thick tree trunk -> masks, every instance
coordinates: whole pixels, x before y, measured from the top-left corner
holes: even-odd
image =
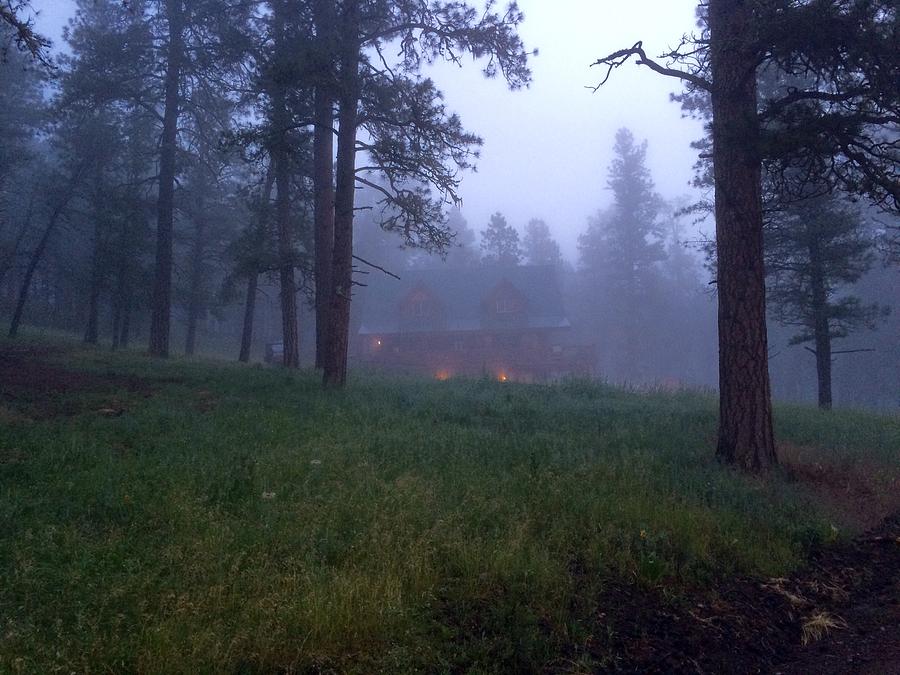
[[[818,390],[818,404],[821,409],[828,410],[832,409],[832,350],[828,311],[828,299],[824,281],[820,253],[818,243],[813,235],[809,242],[811,295],[813,318],[813,331],[814,335]]]
[[[331,300],[328,321],[326,357],[324,363],[323,383],[327,386],[339,387],[346,384],[352,281],[353,229],[355,187],[355,159],[360,87],[359,66],[359,0],[348,0],[345,4],[341,34],[342,38],[339,108],[339,124],[337,158]]]
[[[276,222],[278,234],[279,275],[280,283],[280,298],[282,314],[283,364],[289,368],[299,368],[299,340],[297,316],[294,252],[291,220],[290,181],[291,177],[288,141],[289,112],[287,108],[285,86],[280,75],[276,75],[272,93],[274,147],[272,151],[276,190]],[[284,33],[284,4],[279,2],[274,4],[277,68],[286,68],[284,52],[286,37]]]
[[[155,274],[151,307],[151,320],[149,342],[149,352],[151,356],[168,357],[169,345],[173,244],[174,204],[177,142],[177,125],[180,105],[179,88],[181,72],[183,17],[182,0],[166,0],[166,7],[169,35],[165,81],[165,98],[162,135],[160,145],[159,174],[159,189],[157,205],[157,232]]]
[[[315,281],[316,369],[324,368],[327,343],[328,318],[331,300],[330,291],[331,286],[334,240],[334,98],[331,89],[334,75],[331,55],[334,32],[334,4],[329,0],[317,0],[314,5],[314,19],[317,33],[318,51],[322,60],[317,71],[314,107],[315,125],[313,150]]]
[[[239,359],[239,361],[245,363],[249,361],[252,344],[252,340],[255,311],[256,298],[258,287],[259,274],[251,274],[248,280],[246,299]]]
[[[710,43],[713,84],[712,92],[718,296],[720,414],[717,453],[719,459],[748,471],[762,471],[777,463],[773,430],[767,347],[759,127],[757,112],[756,68],[757,57],[753,45],[752,3],[747,0],[709,0]]]

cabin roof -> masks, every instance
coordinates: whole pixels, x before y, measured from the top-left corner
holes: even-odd
[[[441,304],[444,320],[442,331],[479,331],[485,329],[482,303],[505,281],[512,285],[525,299],[527,305],[523,321],[514,325],[516,330],[528,329],[567,328],[571,326],[565,314],[556,271],[553,266],[522,266],[508,267],[485,266],[473,268],[452,269],[411,270],[403,272],[400,280],[384,276],[367,279],[368,286],[361,295],[362,319],[359,333],[363,335],[421,332],[433,330],[430,326],[401,321],[400,304],[416,289],[423,288]]]

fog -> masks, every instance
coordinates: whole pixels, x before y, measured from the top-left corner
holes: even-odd
[[[445,94],[448,108],[459,113],[466,128],[480,135],[485,140],[476,172],[465,176],[461,186],[462,209],[471,226],[480,231],[494,211],[502,211],[520,231],[531,217],[545,220],[557,236],[566,256],[575,262],[577,235],[584,229],[588,217],[611,202],[605,179],[615,131],[624,125],[648,142],[648,162],[659,192],[668,199],[694,194],[689,184],[696,155],[688,145],[703,134],[700,122],[683,118],[678,105],[669,102],[669,93],[681,90],[678,84],[630,64],[594,93],[602,72],[590,65],[602,55],[642,40],[649,53],[662,53],[695,28],[695,2],[691,0],[657,0],[635,3],[583,0],[523,0],[518,3],[527,16],[520,32],[526,45],[540,52],[532,61],[533,82],[527,90],[510,92],[501,80],[483,78],[478,63],[466,62],[463,67],[442,63],[428,70]],[[63,48],[62,29],[75,10],[73,0],[35,0],[36,26],[52,37],[57,48]]]
[[[538,381],[585,376],[641,388],[717,388],[716,286],[711,264],[712,217],[686,216],[678,210],[709,195],[691,186],[698,154],[690,145],[705,135],[703,125],[669,100],[681,85],[628,62],[599,88],[606,71],[590,66],[598,57],[641,41],[648,54],[666,53],[695,28],[696,0],[671,0],[639,3],[520,0],[525,16],[518,33],[530,51],[531,86],[511,92],[502,78],[484,78],[484,62],[437,63],[423,67],[465,129],[484,139],[475,169],[463,173],[449,224],[456,237],[445,258],[407,246],[397,232],[383,232],[378,189],[391,181],[374,172],[358,190],[354,250],[357,255],[349,339],[351,366],[404,369],[440,379],[459,375]],[[104,135],[86,150],[78,142],[91,129],[67,129],[66,108],[11,112],[7,124],[26,139],[20,163],[9,158],[3,197],[9,221],[0,232],[0,314],[28,324],[81,332],[87,318],[86,341],[103,342],[109,325],[114,346],[148,340],[157,196],[161,159],[155,155],[163,105],[155,99],[150,117],[118,101],[119,153],[132,153],[127,169],[108,157],[92,181],[76,182],[57,209],[52,202],[65,180],[66,152],[90,154],[104,148]],[[312,365],[317,345],[312,199],[309,195],[308,147],[297,141],[293,204],[287,206],[293,227],[289,295],[298,299],[297,320],[284,319],[285,256],[272,237],[253,244],[253,230],[266,231],[276,161],[260,139],[244,141],[243,154],[218,143],[235,130],[183,105],[175,197],[172,342],[186,351],[234,357],[241,341],[255,360],[282,358],[284,325],[299,325],[300,364]],[[840,343],[849,353],[835,361],[836,404],[895,408],[900,397],[900,297],[897,268],[883,250],[886,218],[895,228],[896,218],[846,199],[819,210],[844,213],[856,226],[833,239],[854,244],[853,273],[836,273],[830,299],[854,306],[857,322]],[[769,280],[782,299],[772,304],[769,328],[774,393],[778,398],[809,401],[816,396],[816,365],[798,331],[809,322],[795,306],[798,281],[782,275]],[[52,39],[51,56],[71,53],[62,35],[76,8],[73,0],[34,0],[33,28]],[[68,86],[90,90],[90,82],[34,77],[32,85],[49,104]],[[405,242],[441,243],[443,234],[430,229],[427,212]],[[232,100],[225,119],[260,121],[267,115],[262,104],[249,113]],[[612,184],[629,178],[638,197],[628,213]],[[3,75],[13,81],[23,55],[15,55]],[[630,177],[616,173],[617,162],[632,162]],[[105,213],[115,192],[120,212]],[[250,344],[246,317],[257,320]],[[431,343],[413,335],[435,334]],[[261,83],[258,98],[270,95]],[[112,181],[128,171],[129,181]]]

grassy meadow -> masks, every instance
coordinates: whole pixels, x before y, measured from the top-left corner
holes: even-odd
[[[438,382],[357,374],[346,391],[322,391],[316,374],[205,361],[152,361],[138,353],[117,354],[71,346],[45,358],[62,368],[147,382],[140,387],[54,393],[46,402],[0,396],[0,672],[225,672],[507,672],[545,669],[567,645],[587,640],[607,584],[633,584],[676,596],[687,588],[705,588],[733,575],[779,576],[801,564],[810,545],[853,534],[852,524],[817,500],[811,488],[781,471],[765,479],[745,478],[719,466],[713,458],[717,408],[713,396],[693,393],[636,393],[578,380],[544,387],[482,380]],[[900,465],[900,418],[782,406],[777,409],[778,437],[809,465],[879,472]]]

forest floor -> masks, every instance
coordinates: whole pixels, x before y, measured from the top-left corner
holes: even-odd
[[[694,393],[634,393],[581,381],[543,387],[480,381],[439,382],[361,375],[343,392],[322,392],[314,374],[182,359],[156,363],[137,353],[116,354],[32,338],[0,343],[0,672],[102,671],[131,672],[369,672],[900,673],[900,418],[781,405],[776,411],[782,468],[763,479],[746,478],[717,465],[711,458],[716,402]]]

